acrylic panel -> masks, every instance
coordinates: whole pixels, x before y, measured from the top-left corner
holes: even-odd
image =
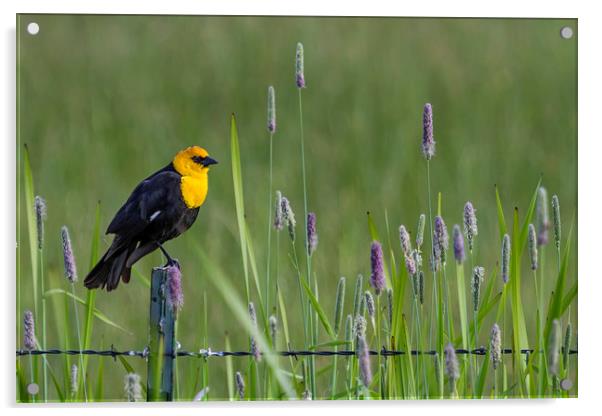
[[[577,21],[573,19],[512,19],[57,15],[17,15],[17,149],[16,402],[331,400],[367,400],[577,397],[578,391],[577,357]]]

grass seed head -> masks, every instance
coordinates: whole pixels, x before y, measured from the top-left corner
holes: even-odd
[[[37,239],[38,245],[38,249],[42,249],[44,240],[44,222],[46,218],[47,212],[47,208],[45,200],[40,196],[36,196],[34,202],[34,206],[36,218]]]
[[[410,236],[406,229],[404,225],[399,226],[399,232],[400,244],[402,251],[405,256],[409,256],[411,251],[411,245]]]
[[[276,116],[275,95],[275,91],[273,86],[269,86],[268,89],[267,115],[267,126],[268,132],[273,134],[276,130]]]
[[[353,318],[351,314],[348,314],[346,318],[345,327],[345,342],[347,343],[348,347],[351,347],[353,340],[354,325]]]
[[[449,239],[448,235],[447,228],[443,219],[441,216],[436,216],[434,221],[433,242],[434,247],[433,251],[434,263],[435,268],[446,263],[446,252],[449,246]]]
[[[559,376],[559,360],[561,337],[562,337],[560,323],[558,319],[554,319],[552,323],[550,334],[549,334],[547,355],[548,361],[548,368],[551,374],[555,376]]]
[[[358,274],[354,291],[354,303],[353,316],[354,316],[358,315],[360,307],[361,301],[362,303],[363,285],[363,276],[360,274]]]
[[[74,397],[77,395],[78,387],[78,367],[75,363],[71,366],[70,381],[70,392],[72,397]]]
[[[23,315],[24,333],[24,337],[23,342],[25,349],[30,351],[36,349],[35,325],[34,320],[33,314],[30,310],[26,310]]]
[[[284,195],[281,199],[281,205],[283,216],[284,222],[287,226],[290,238],[294,243],[295,239],[295,230],[296,222],[294,214],[289,201]]]
[[[275,347],[277,339],[277,331],[278,321],[275,315],[271,315],[269,318],[269,322],[270,334],[272,340],[272,344],[274,348]]]
[[[555,238],[555,243],[557,248],[560,249],[561,235],[561,222],[560,211],[559,200],[557,195],[552,196],[553,219]]]
[[[425,103],[423,111],[423,129],[422,146],[422,150],[424,157],[428,160],[432,159],[435,153],[435,141],[433,135],[433,118],[432,107],[430,103]]]
[[[393,290],[389,287],[386,292],[387,292],[387,315],[389,328],[392,328],[393,312],[393,306],[394,308],[393,301]]]
[[[371,248],[371,274],[370,283],[374,289],[377,296],[379,296],[386,287],[386,283],[384,271],[383,255],[382,248],[381,244],[377,241],[373,241]]]
[[[413,255],[411,254],[406,256],[405,257],[405,263],[407,271],[410,277],[412,277],[416,275],[417,269],[416,263]]]
[[[460,226],[456,224],[453,229],[453,238],[454,252],[454,256],[458,264],[462,264],[465,259],[464,238],[461,231]]]
[[[360,374],[360,378],[364,387],[368,388],[372,380],[372,376],[370,360],[370,355],[367,342],[365,336],[361,336],[358,340],[358,345],[357,349],[359,365]]]
[[[490,335],[490,355],[492,364],[494,370],[497,369],[501,361],[502,354],[501,349],[501,332],[499,327],[496,322],[492,327]]]
[[[182,288],[181,277],[181,271],[179,267],[175,265],[169,265],[167,271],[167,303],[169,307],[171,307],[175,315],[176,313],[182,309],[184,301],[184,297]]]
[[[547,190],[543,187],[539,186],[536,207],[536,221],[538,229],[537,241],[539,246],[548,244],[548,231],[550,226],[548,210],[548,201]]]
[[[297,43],[296,52],[295,69],[296,67],[296,84],[299,89],[306,87],[306,84],[304,74],[304,52],[303,43]]]
[[[245,383],[243,378],[240,372],[238,370],[235,374],[235,380],[236,388],[240,400],[243,400],[245,395]]]
[[[68,229],[64,225],[61,229],[62,244],[63,250],[64,264],[65,276],[72,284],[78,281],[76,264],[73,251]]]
[[[312,255],[316,249],[318,242],[318,237],[316,225],[316,213],[310,212],[307,216],[307,245],[308,255]]]
[[[140,376],[135,373],[128,373],[124,378],[124,391],[126,398],[128,402],[134,402],[141,401],[142,397],[142,391],[140,383]]]
[[[452,343],[448,343],[444,349],[445,357],[445,368],[446,374],[454,383],[459,377],[459,367],[455,349]]]
[[[504,284],[508,283],[510,275],[510,262],[511,244],[509,235],[505,234],[503,238],[502,244],[501,261],[501,271],[502,277]]]
[[[277,231],[281,231],[284,227],[285,223],[283,212],[283,206],[282,195],[280,191],[276,191],[276,196],[275,211],[274,222],[273,226]]]
[[[416,244],[419,250],[422,247],[424,234],[425,224],[426,219],[425,214],[420,214],[417,226],[416,240]]]
[[[484,277],[484,268],[480,266],[476,266],[473,270],[471,289],[472,289],[473,309],[475,312],[478,311],[480,297],[480,293],[481,285],[483,281]]]
[[[355,336],[357,340],[357,338],[365,336],[366,332],[367,324],[366,320],[363,316],[358,314],[354,319],[353,330]]]
[[[365,291],[365,298],[366,308],[368,312],[368,314],[374,325],[375,311],[375,306],[374,299],[372,295],[369,291]]]
[[[535,227],[533,224],[529,224],[528,229],[528,244],[531,266],[531,270],[537,270],[538,266],[538,258],[537,237]]]
[[[256,362],[259,362],[261,359],[261,354],[255,337],[258,331],[257,326],[257,320],[255,308],[253,303],[249,301],[248,308],[249,318],[250,318],[252,329],[252,334],[250,337],[250,351]]]
[[[341,324],[344,306],[345,291],[346,281],[345,277],[341,277],[338,282],[336,294],[335,310],[334,323],[334,330],[335,334],[338,334]]]
[[[467,239],[468,243],[469,250],[472,251],[474,246],[474,239],[478,234],[477,218],[475,213],[476,211],[470,201],[467,201],[464,207],[464,233]]]

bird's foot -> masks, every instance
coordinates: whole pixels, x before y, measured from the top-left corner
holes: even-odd
[[[172,266],[177,268],[180,270],[181,268],[178,260],[170,257],[167,261],[164,267],[172,267]]]

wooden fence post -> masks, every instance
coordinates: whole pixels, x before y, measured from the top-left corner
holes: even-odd
[[[153,269],[151,280],[150,316],[149,329],[149,350],[147,376],[147,401],[173,401],[173,361],[175,357],[175,318],[172,308],[168,307],[166,299],[168,269],[164,267],[158,267]]]

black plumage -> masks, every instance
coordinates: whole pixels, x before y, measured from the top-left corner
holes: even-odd
[[[115,238],[107,251],[85,279],[84,284],[89,289],[104,288],[108,291],[115,290],[121,278],[126,284],[130,279],[131,267],[141,258],[157,249],[163,243],[178,236],[188,229],[193,224],[197,217],[199,208],[188,208],[183,200],[180,186],[182,177],[171,163],[142,181],[134,190],[126,202],[119,210],[108,227],[106,234],[115,234]]]

